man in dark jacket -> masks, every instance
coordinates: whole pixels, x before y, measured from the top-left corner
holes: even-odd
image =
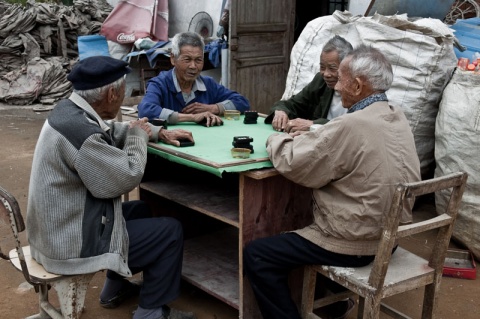
[[[353,50],[352,45],[342,37],[336,35],[329,40],[323,47],[320,57],[320,71],[309,84],[302,89],[299,93],[286,100],[281,100],[275,103],[271,109],[271,114],[265,119],[265,123],[272,124],[273,128],[278,131],[294,132],[297,131],[308,131],[313,124],[325,124],[330,120],[345,113],[346,109],[342,107],[341,100],[339,94],[335,92],[334,88],[338,80],[338,69],[343,58]]]

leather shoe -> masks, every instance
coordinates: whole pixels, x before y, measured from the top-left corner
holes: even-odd
[[[139,295],[141,287],[141,285],[133,283],[129,281],[126,281],[127,284],[126,284],[119,290],[115,296],[110,299],[105,301],[100,299],[100,305],[101,307],[111,309],[116,308],[119,306],[126,300]]]

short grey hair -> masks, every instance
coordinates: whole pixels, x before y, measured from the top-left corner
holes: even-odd
[[[185,32],[181,33],[177,33],[173,38],[172,41],[172,55],[176,58],[178,58],[180,54],[180,51],[183,46],[188,45],[195,47],[200,47],[203,53],[204,51],[205,45],[202,37],[198,34],[194,32]]]
[[[328,40],[324,46],[322,50],[322,53],[328,53],[333,51],[337,51],[339,58],[340,63],[345,57],[353,51],[353,46],[347,40],[340,36],[336,35],[335,36]]]
[[[371,84],[373,90],[384,92],[390,88],[393,81],[393,73],[391,64],[385,56],[379,50],[369,46],[361,45],[348,55],[352,57],[349,63],[348,67],[350,71],[350,75],[354,78],[361,78]]]
[[[93,104],[101,101],[110,87],[113,87],[115,91],[118,91],[126,80],[125,77],[120,77],[119,79],[114,82],[108,84],[101,87],[96,88],[87,90],[76,90],[72,91],[74,92],[80,96],[86,101],[90,104]]]

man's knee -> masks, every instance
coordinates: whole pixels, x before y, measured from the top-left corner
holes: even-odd
[[[170,217],[156,217],[148,220],[150,225],[154,230],[158,237],[163,239],[167,238],[172,241],[183,241],[183,229],[182,225],[179,221],[174,218]]]
[[[172,234],[173,237],[179,240],[183,240],[183,228],[180,222],[177,220],[173,218],[168,217],[164,217],[164,218],[168,224],[168,228],[171,230]]]

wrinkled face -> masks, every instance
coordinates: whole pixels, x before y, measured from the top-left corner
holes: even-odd
[[[328,87],[333,89],[338,81],[338,71],[340,62],[339,60],[339,56],[337,51],[332,51],[330,52],[322,52],[320,58],[320,73],[324,79]]]
[[[338,76],[338,81],[335,86],[335,90],[338,91],[341,96],[342,104],[344,108],[349,108],[361,99],[358,94],[358,83],[351,75],[348,68],[348,64],[351,58],[347,56],[342,62],[339,67]]]
[[[204,62],[204,56],[201,47],[195,47],[188,45],[184,45],[186,46],[181,47],[179,57],[171,57],[171,61],[172,65],[176,68],[176,75],[179,83],[183,83],[187,82],[192,84],[200,74],[203,68]]]

